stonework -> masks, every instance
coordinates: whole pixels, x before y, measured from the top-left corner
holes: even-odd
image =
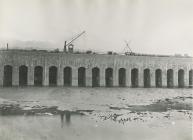
[[[5,76],[5,71],[4,67],[8,65],[12,67],[12,86],[19,86],[19,69],[22,65],[27,67],[27,86],[34,86],[34,71],[35,67],[40,66],[43,68],[43,73],[42,86],[49,86],[49,68],[54,65],[57,69],[57,86],[63,86],[64,80],[64,73],[63,71],[65,67],[70,67],[72,72],[71,81],[71,86],[78,86],[78,79],[80,79],[78,75],[78,69],[81,67],[85,68],[85,74],[86,76],[85,83],[88,87],[92,86],[92,69],[96,67],[100,69],[99,76],[100,81],[99,86],[106,86],[106,80],[109,80],[106,76],[105,72],[107,68],[113,68],[113,73],[111,78],[113,78],[113,82],[112,86],[120,86],[120,80],[119,69],[124,67],[125,73],[122,77],[124,85],[122,86],[132,87],[131,74],[132,69],[136,68],[138,77],[138,83],[137,87],[144,87],[144,70],[148,68],[150,72],[149,74],[150,78],[148,80],[148,75],[146,80],[150,82],[150,87],[156,87],[156,78],[155,71],[160,68],[161,72],[160,80],[162,87],[167,87],[168,77],[167,70],[172,69],[173,71],[173,86],[178,88],[179,84],[179,70],[183,70],[182,74],[182,78],[184,85],[183,87],[187,87],[192,86],[192,74],[190,74],[193,69],[193,58],[191,57],[162,56],[152,56],[144,55],[140,56],[134,55],[119,55],[97,54],[80,54],[70,53],[56,52],[30,51],[9,50],[7,51],[0,51],[0,84],[2,87],[4,82]]]

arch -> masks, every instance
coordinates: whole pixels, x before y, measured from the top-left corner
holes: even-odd
[[[28,67],[24,65],[23,65],[19,67],[19,86],[26,86],[27,85],[28,75]]]
[[[184,86],[184,71],[185,70],[181,69],[179,70],[178,71],[178,87],[183,88]]]
[[[126,85],[126,69],[124,68],[120,68],[119,71],[119,86],[121,87],[125,87]]]
[[[107,68],[105,71],[105,82],[107,87],[112,87],[113,85],[113,69],[111,68]]]
[[[49,86],[57,86],[57,67],[56,66],[53,66],[49,67]]]
[[[138,70],[139,69],[135,68],[131,70],[131,86],[134,87],[138,87]]]
[[[95,87],[99,87],[100,85],[100,69],[98,67],[94,67],[92,70],[92,86]]]
[[[167,86],[168,88],[172,88],[174,86],[173,79],[174,78],[173,75],[173,69],[168,69],[167,72]]]
[[[43,84],[43,67],[41,66],[36,66],[34,69],[34,85],[37,86],[42,86]]]
[[[64,86],[71,86],[72,84],[72,68],[70,67],[65,67],[63,71],[64,75],[63,79],[64,77]]]
[[[189,87],[193,87],[193,70],[191,70],[193,69],[189,70]]]
[[[86,71],[85,67],[82,67],[78,68],[78,86],[81,87],[85,87],[86,85]]]
[[[150,69],[146,68],[148,69],[144,69],[143,78],[144,76],[144,86],[145,88],[149,88],[151,84],[150,85],[151,81],[150,74]]]
[[[12,77],[13,67],[9,65],[5,65],[4,68],[3,82],[3,86],[7,87],[8,86],[12,86]]]
[[[162,70],[160,69],[156,69],[155,73],[155,77],[156,87],[162,87]]]

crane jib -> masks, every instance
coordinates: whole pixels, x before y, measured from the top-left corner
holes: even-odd
[[[79,34],[68,43],[65,45],[68,46],[74,41],[86,32],[84,31]]]

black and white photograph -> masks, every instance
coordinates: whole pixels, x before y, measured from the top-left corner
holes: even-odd
[[[193,135],[193,29],[193,0],[0,0],[0,140],[193,140]]]

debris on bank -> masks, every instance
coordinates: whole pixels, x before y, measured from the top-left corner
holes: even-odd
[[[31,107],[28,106],[22,107],[18,104],[1,104],[0,107],[0,114],[1,116],[14,115],[27,115],[25,116],[32,115],[58,115],[62,113],[70,112],[73,115],[84,115],[84,112],[92,112],[92,110],[78,110],[74,111],[64,110],[59,110],[57,106],[49,106],[51,107],[45,106],[40,106],[38,105]]]

